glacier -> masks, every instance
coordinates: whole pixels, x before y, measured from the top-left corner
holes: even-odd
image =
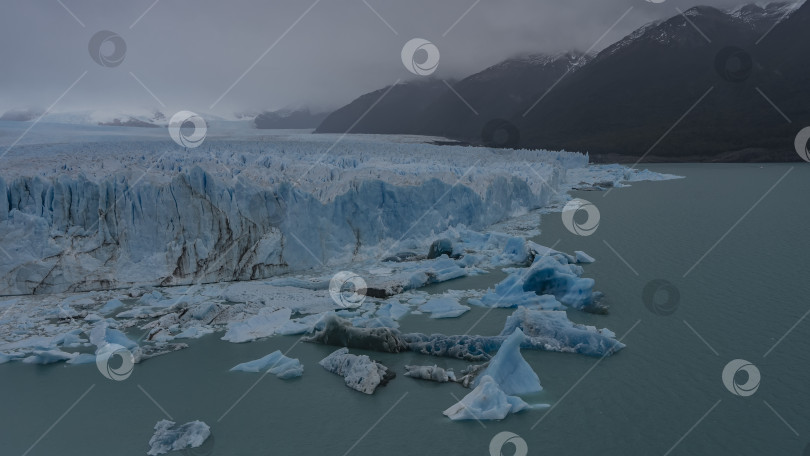
[[[67,136],[40,142],[47,132],[25,140],[5,157],[0,179],[0,311],[0,362],[88,364],[96,360],[96,352],[111,343],[125,347],[137,362],[186,348],[189,340],[210,335],[235,344],[281,335],[299,335],[307,341],[340,347],[319,364],[343,377],[348,387],[369,394],[392,378],[393,371],[367,357],[350,354],[348,349],[432,355],[486,363],[470,366],[458,374],[435,366],[407,366],[406,376],[475,388],[447,413],[453,419],[501,417],[529,406],[514,395],[539,390],[541,382],[522,357],[519,350],[542,350],[602,357],[625,348],[612,331],[570,321],[568,311],[601,313],[600,294],[585,269],[594,259],[581,251],[568,254],[527,240],[539,232],[539,215],[562,208],[572,189],[622,187],[627,182],[676,178],[614,165],[589,165],[587,155],[563,152],[488,149],[424,144],[425,138],[350,136],[336,143],[337,136],[282,134],[266,137],[213,137],[196,150],[180,150],[170,141],[141,137],[124,142],[102,137],[81,141],[62,131]],[[470,306],[514,309],[498,335],[449,335],[399,331],[416,318],[469,318]],[[355,309],[342,308],[330,296],[328,284],[336,271],[350,270],[368,282],[363,303]],[[489,290],[449,290],[437,295],[422,287],[495,270],[506,272],[506,278]],[[276,352],[236,366],[231,370],[260,371],[268,369],[283,379],[302,374],[303,365]]]
[[[355,137],[345,139],[330,150],[329,137],[293,135],[266,142],[232,139],[211,139],[191,152],[157,140],[87,143],[26,144],[15,147],[6,158],[0,181],[0,245],[11,257],[0,265],[0,294],[25,294],[122,288],[137,285],[169,285],[259,279],[344,262],[359,257],[387,257],[416,239],[430,243],[431,235],[461,224],[478,230],[518,213],[546,206],[563,183],[568,169],[587,166],[587,155],[545,151],[491,151],[487,149],[386,141]],[[420,221],[412,226],[402,220]]]

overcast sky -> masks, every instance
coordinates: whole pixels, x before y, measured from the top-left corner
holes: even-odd
[[[289,0],[60,0],[10,0],[4,3],[0,23],[3,65],[0,74],[0,113],[13,108],[47,108],[64,94],[53,111],[101,109],[126,111],[157,108],[169,113],[182,109],[229,116],[235,112],[305,106],[327,109],[344,104],[358,95],[414,76],[403,67],[399,54],[405,42],[417,37],[432,41],[442,54],[435,77],[463,77],[516,54],[588,49],[609,30],[596,49],[601,49],[651,20],[669,17],[700,3],[729,9],[744,0],[667,0],[658,4],[640,0],[479,0]],[[92,36],[103,29],[117,33],[127,45],[123,63],[107,68],[94,62],[87,48]],[[114,44],[107,42],[103,51],[111,51]],[[619,18],[632,8],[611,30]]]

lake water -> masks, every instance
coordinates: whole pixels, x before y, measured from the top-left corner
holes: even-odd
[[[131,377],[119,383],[103,378],[94,366],[0,364],[0,455],[145,455],[155,422],[168,416],[180,423],[198,419],[211,425],[213,437],[204,447],[186,454],[238,455],[422,455],[486,455],[491,438],[503,430],[515,433],[526,441],[529,455],[803,455],[810,440],[810,318],[799,321],[810,309],[807,256],[810,251],[810,209],[804,200],[810,192],[810,165],[677,164],[648,166],[651,170],[687,176],[681,180],[639,183],[609,192],[574,192],[598,206],[602,220],[595,235],[578,237],[564,229],[559,214],[544,215],[539,243],[565,251],[584,250],[598,260],[584,268],[611,306],[609,315],[591,315],[569,310],[571,320],[613,329],[628,348],[604,360],[580,355],[530,351],[522,353],[540,377],[544,390],[527,401],[550,404],[552,409],[524,411],[499,422],[452,422],[440,413],[470,391],[456,385],[420,381],[402,376],[404,364],[434,364],[461,369],[465,362],[410,354],[366,353],[398,372],[398,377],[371,397],[346,388],[341,378],[322,369],[317,362],[336,348],[297,342],[299,337],[278,337],[247,344],[227,344],[214,335],[190,342],[191,348],[137,364]],[[497,334],[511,309],[496,309],[488,314],[475,307],[461,318],[436,321],[412,315],[402,319],[402,331]],[[261,357],[278,348],[305,363],[304,377],[288,381],[258,374],[227,372],[237,363]],[[724,385],[720,374],[733,359],[746,359],[761,372],[761,385],[752,396],[735,396]],[[681,297],[673,314],[665,315],[648,310],[641,297],[646,283],[656,279],[668,280]],[[486,288],[504,277],[502,272],[432,286],[435,293],[450,288]],[[737,384],[746,383],[745,374],[737,374]]]

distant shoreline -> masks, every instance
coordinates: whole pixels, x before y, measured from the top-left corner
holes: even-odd
[[[777,151],[762,149],[743,149],[707,156],[698,155],[678,156],[663,156],[649,155],[640,160],[640,156],[623,154],[597,154],[589,153],[590,162],[594,164],[608,164],[659,163],[663,164],[670,163],[801,163],[805,162],[793,150]],[[458,140],[449,139],[441,141],[431,141],[430,144],[444,146],[488,147],[481,144],[476,144]]]

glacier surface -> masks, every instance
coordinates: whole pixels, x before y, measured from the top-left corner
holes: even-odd
[[[431,235],[461,224],[477,230],[521,212],[546,206],[564,182],[567,169],[587,166],[587,155],[544,151],[492,151],[482,148],[450,147],[357,137],[346,138],[332,147],[325,136],[278,136],[272,141],[213,139],[188,152],[170,142],[143,141],[85,143],[77,142],[18,145],[4,159],[0,188],[0,245],[11,257],[0,265],[0,294],[20,294],[107,289],[144,285],[167,285],[259,279],[364,257],[383,258],[406,247],[411,239],[430,243]]]

